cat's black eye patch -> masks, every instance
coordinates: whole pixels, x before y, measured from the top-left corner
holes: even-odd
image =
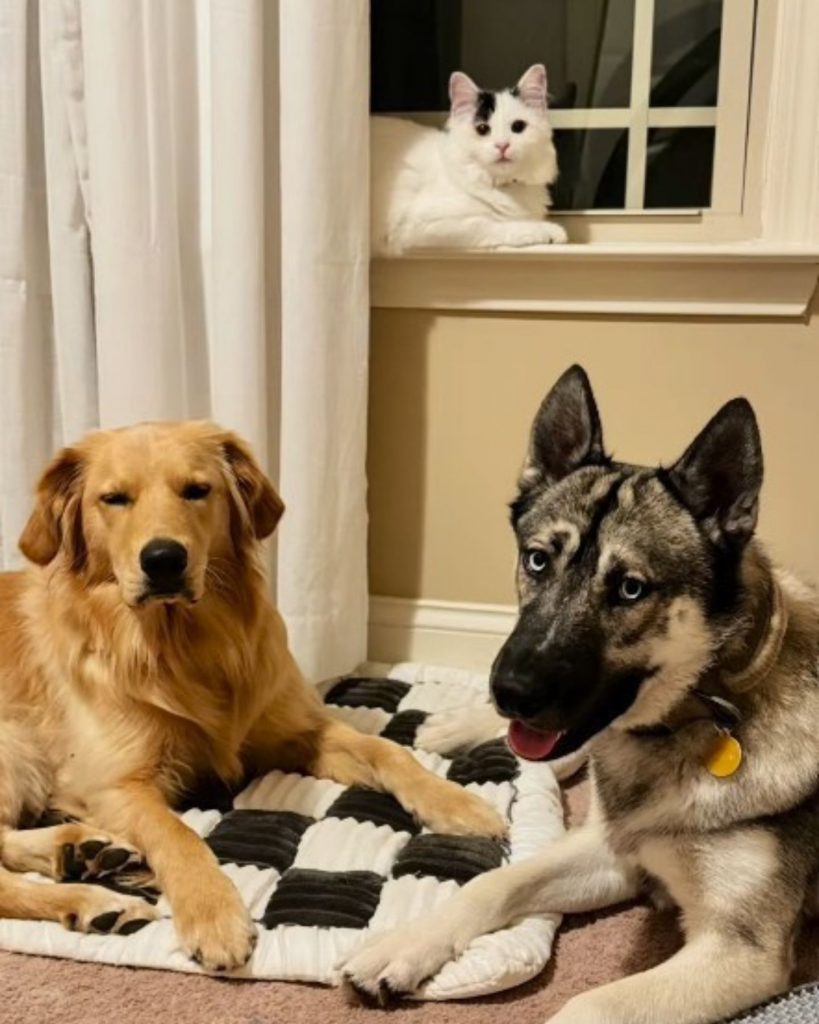
[[[517,134],[521,133],[525,130],[527,126],[527,122],[520,120],[515,120],[511,125],[511,131]]]
[[[487,135],[490,131],[490,126],[486,123],[480,123],[476,124],[475,129],[478,135],[483,136]]]
[[[106,492],[100,496],[100,501],[105,504],[111,506],[124,506],[129,504],[131,500],[128,494],[124,491]]]
[[[475,122],[480,123],[489,121],[496,108],[496,98],[494,93],[490,91],[484,90],[478,93],[475,111]]]
[[[211,493],[211,485],[206,483],[189,483],[182,489],[182,497],[188,501],[197,501],[205,498]]]

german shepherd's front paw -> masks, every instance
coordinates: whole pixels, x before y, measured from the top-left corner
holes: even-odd
[[[456,954],[452,939],[444,934],[442,929],[430,928],[431,921],[422,918],[408,925],[373,936],[349,957],[336,966],[337,979],[350,1003],[376,1004],[385,1007],[414,992]]]
[[[217,880],[207,878],[196,892],[172,903],[173,916],[178,936],[187,954],[207,971],[223,972],[237,969],[245,965],[251,957],[257,941],[256,928],[236,889],[230,881],[220,872]]]
[[[421,749],[446,756],[450,756],[462,750],[468,750],[482,743],[506,735],[506,722],[500,717],[491,704],[481,704],[474,707],[440,712],[432,714],[417,728],[416,745]]]
[[[624,1024],[628,1021],[633,1019],[631,1015],[623,1016],[612,1008],[611,1010],[601,1005],[593,990],[570,999],[558,1013],[547,1020],[545,1024]]]
[[[421,816],[424,823],[431,831],[445,834],[486,836],[496,838],[504,836],[507,830],[507,824],[498,812],[484,800],[455,783],[446,780],[435,780],[434,791],[424,803]]]

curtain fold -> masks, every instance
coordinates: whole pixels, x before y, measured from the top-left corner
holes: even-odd
[[[292,513],[282,523],[279,551],[278,597],[297,649],[315,651],[314,675],[331,675],[334,659],[321,640],[329,628],[344,662],[353,663],[366,646],[367,600],[366,553],[366,488],[365,471],[368,319],[369,220],[369,4],[364,0],[283,0],[280,6],[281,102],[280,156],[282,207],[281,485]],[[340,589],[332,584],[342,578],[352,585]]]
[[[95,425],[116,426],[141,420],[209,416],[245,435],[278,482],[288,510],[280,533],[274,584],[297,658],[310,678],[348,671],[366,655],[366,526],[364,465],[367,368],[368,4],[363,0],[65,0],[0,0],[0,431],[0,556],[5,567],[17,563],[16,540],[28,509],[32,482],[51,450]]]

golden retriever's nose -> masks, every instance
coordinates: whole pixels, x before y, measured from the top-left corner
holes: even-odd
[[[187,549],[180,542],[167,538],[156,538],[145,544],[140,553],[140,565],[153,591],[157,593],[175,593],[182,589],[184,581],[184,575],[188,562]]]

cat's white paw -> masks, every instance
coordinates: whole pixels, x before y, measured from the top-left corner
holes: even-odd
[[[568,242],[568,237],[567,233],[563,227],[553,222],[544,222],[543,227],[547,229],[548,238],[549,244],[564,244]]]
[[[506,732],[506,723],[497,713],[491,704],[480,704],[475,706],[432,714],[426,720],[418,729],[416,737],[416,745],[424,750],[446,756],[450,755],[460,750],[468,750],[480,744],[503,736]]]
[[[560,244],[567,242],[567,236],[565,230],[560,226],[551,222],[550,221],[516,221],[498,225],[496,245],[500,247],[512,247],[517,248],[537,245]]]

